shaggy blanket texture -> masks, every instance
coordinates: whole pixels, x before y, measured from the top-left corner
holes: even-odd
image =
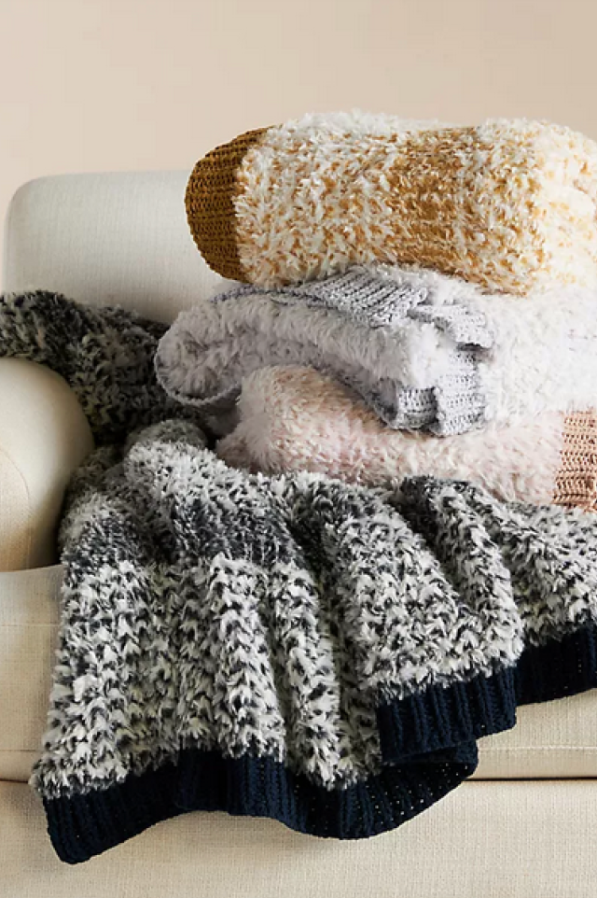
[[[81,397],[100,445],[76,475],[67,495],[59,540],[64,572],[59,643],[43,751],[30,780],[44,802],[51,839],[61,860],[81,862],[172,816],[198,809],[274,818],[301,832],[336,838],[363,838],[397,827],[440,799],[475,770],[477,738],[513,726],[517,704],[549,700],[597,686],[597,517],[576,510],[501,503],[471,484],[427,478],[408,478],[399,489],[371,490],[310,474],[269,478],[232,469],[211,452],[197,423],[173,416],[172,404],[153,378],[149,361],[159,329],[133,315],[109,309],[85,310],[54,294],[37,293],[0,301],[1,352],[39,360],[61,372]],[[148,376],[138,393],[129,383],[134,358]],[[82,344],[94,349],[92,364]]]
[[[173,419],[140,431],[124,453],[105,447],[97,451],[73,483],[61,532],[61,557],[65,568],[59,645],[44,750],[30,781],[44,801],[50,835],[59,857],[70,863],[80,862],[167,818],[191,810],[222,810],[233,814],[272,817],[303,833],[346,839],[367,837],[399,826],[437,801],[476,769],[476,738],[512,727],[518,703],[552,700],[596,685],[597,518],[556,508],[501,504],[468,483],[421,478],[404,481],[401,490],[378,493],[308,474],[270,479],[229,468],[206,449],[199,428]]]
[[[244,377],[267,366],[292,365],[312,367],[352,387],[387,425],[399,429],[428,431],[439,435],[460,434],[490,421],[530,420],[546,413],[584,411],[597,406],[597,289],[557,288],[527,297],[487,293],[463,280],[430,271],[379,265],[368,270],[358,267],[340,275],[274,291],[251,287],[235,289],[181,313],[160,342],[156,360],[158,378],[171,397],[207,412],[212,404],[233,406]]]
[[[243,377],[265,365],[296,363],[327,371],[356,390],[383,421],[392,427],[416,430],[424,428],[438,434],[459,433],[484,423],[487,404],[481,382],[479,359],[492,345],[492,336],[482,313],[457,302],[457,290],[436,290],[429,279],[396,269],[384,268],[371,271],[356,267],[341,275],[273,292],[243,287],[222,294],[180,316],[161,342],[156,359],[157,377],[170,395],[207,413],[234,405]]]
[[[270,474],[308,471],[370,486],[384,486],[408,476],[427,475],[471,481],[480,485],[502,500],[581,507],[587,510],[597,510],[597,414],[593,411],[571,413],[549,412],[512,423],[492,423],[483,429],[440,439],[424,434],[388,429],[351,390],[311,368],[279,367],[260,369],[244,379],[238,405],[239,422],[234,430],[217,444],[217,454],[229,464],[255,472]]]
[[[154,357],[159,338],[168,330],[166,325],[153,322],[119,308],[97,308],[84,306],[53,292],[39,290],[27,293],[2,295],[0,302],[0,355],[24,358],[48,366],[67,380],[75,393],[90,423],[96,442],[105,443],[121,440],[135,427],[162,419],[168,412],[181,416],[181,406],[166,396],[156,379],[154,368]],[[192,409],[184,409],[183,414],[197,417]]]
[[[284,125],[252,131],[211,152],[197,163],[188,184],[186,202],[189,225],[198,247],[212,268],[229,278],[272,287],[336,273],[356,263],[414,263],[461,276],[490,289],[520,294],[555,283],[597,285],[597,143],[565,127],[524,120],[489,120],[476,127],[450,127],[432,122],[413,122],[386,115],[355,113],[309,115]]]

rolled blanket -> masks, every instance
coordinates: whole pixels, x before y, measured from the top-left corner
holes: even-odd
[[[251,131],[216,149],[197,163],[188,183],[186,202],[190,231],[209,265],[228,278],[271,287],[336,273],[355,263],[414,263],[458,275],[493,290],[522,294],[557,283],[593,286],[597,283],[597,144],[582,135],[557,125],[523,120],[489,120],[476,127],[449,127],[357,112],[349,114],[311,115],[284,125]]]
[[[231,469],[205,448],[202,433],[187,422],[171,421],[152,426],[129,440],[127,450],[99,448],[72,484],[60,536],[65,575],[61,595],[61,625],[47,730],[31,782],[43,800],[53,844],[61,859],[75,864],[116,845],[161,820],[195,809],[274,818],[303,833],[340,838],[363,838],[398,827],[446,795],[475,770],[475,739],[514,726],[517,703],[549,700],[596,686],[597,518],[576,511],[501,504],[471,485],[420,478],[406,482],[399,493],[367,490],[308,474],[270,479]]]
[[[490,421],[527,420],[550,411],[569,412],[597,407],[597,290],[558,287],[524,301],[514,295],[488,294],[461,279],[422,270],[380,265],[369,270],[357,267],[324,280],[273,290],[245,286],[182,313],[160,342],[156,356],[157,378],[171,396],[204,411],[233,405],[244,377],[264,366],[309,365],[353,388],[386,424],[394,428],[424,430],[443,435],[461,433]]]
[[[509,424],[491,424],[482,430],[439,439],[426,435],[392,430],[384,426],[353,392],[311,368],[264,368],[244,379],[238,407],[239,422],[235,430],[217,444],[218,455],[231,465],[269,474],[308,471],[362,484],[380,487],[409,476],[426,475],[476,482],[501,500],[580,507],[597,511],[597,414],[593,411],[571,413],[548,412],[528,420]]]

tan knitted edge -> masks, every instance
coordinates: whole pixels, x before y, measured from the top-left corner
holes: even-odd
[[[242,281],[246,280],[238,254],[234,202],[238,187],[236,178],[238,169],[249,148],[257,143],[271,129],[261,128],[244,133],[232,141],[211,151],[196,164],[188,182],[185,197],[185,204],[188,223],[195,243],[210,267],[226,278]]]
[[[590,511],[597,511],[597,411],[591,411],[573,413],[566,416],[563,429],[563,440],[560,464],[556,477],[554,500],[555,504],[571,507],[577,507]]]

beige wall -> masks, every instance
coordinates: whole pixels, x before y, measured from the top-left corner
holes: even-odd
[[[4,210],[13,191],[25,180],[45,174],[106,169],[191,168],[198,155],[243,130],[294,117],[306,111],[359,108],[408,116],[474,122],[488,116],[522,116],[548,118],[580,129],[597,139],[596,64],[597,0],[158,0],[0,0],[0,210]]]

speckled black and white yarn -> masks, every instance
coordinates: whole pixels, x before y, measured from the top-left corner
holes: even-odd
[[[169,414],[180,414],[180,407],[168,397],[156,380],[153,361],[158,341],[167,329],[166,325],[145,319],[133,312],[114,307],[95,308],[82,305],[54,292],[39,290],[18,294],[5,294],[0,297],[0,356],[21,357],[47,366],[65,378],[79,399],[97,442],[104,443],[123,439],[134,427],[160,420]]]
[[[597,522],[593,516],[558,509],[503,505],[472,485],[423,479],[406,480],[400,493],[372,492],[310,474],[270,479],[229,468],[205,448],[201,432],[189,422],[169,421],[142,431],[119,460],[107,447],[94,454],[73,483],[61,534],[65,575],[61,640],[43,754],[32,781],[45,798],[102,788],[177,757],[182,747],[217,751],[228,757],[269,756],[327,789],[337,789],[376,774],[382,763],[375,718],[378,704],[516,666],[526,643],[537,644],[595,621],[597,613]]]
[[[162,328],[119,309],[86,309],[53,293],[38,292],[0,301],[0,353],[40,361],[64,376],[77,393],[100,445],[76,474],[68,492],[60,538],[65,573],[61,596],[60,638],[43,753],[30,780],[44,801],[51,838],[60,858],[72,863],[87,859],[166,818],[195,808],[274,817],[305,833],[358,839],[398,826],[441,798],[475,770],[475,738],[514,725],[517,702],[548,700],[597,685],[597,518],[579,511],[501,504],[469,484],[421,478],[407,480],[394,491],[371,491],[313,475],[270,478],[230,469],[207,448],[204,432],[164,395],[153,376],[152,356]]]

